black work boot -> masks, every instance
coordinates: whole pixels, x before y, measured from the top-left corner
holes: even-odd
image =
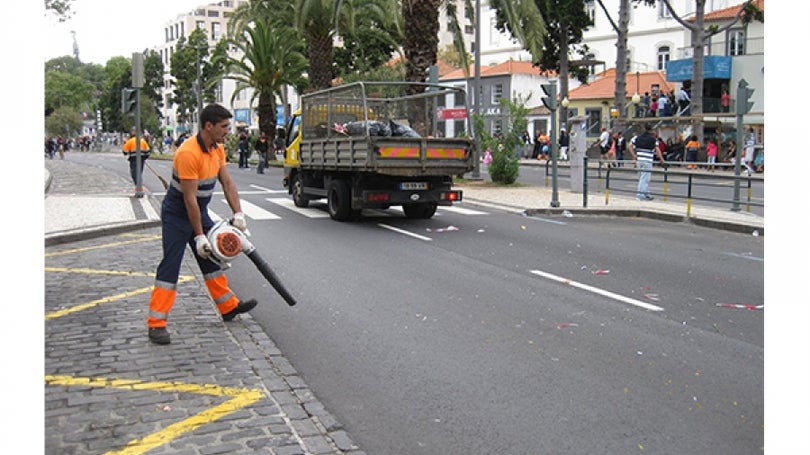
[[[230,321],[234,319],[236,315],[248,312],[256,306],[258,302],[254,298],[246,301],[240,301],[236,308],[231,311],[227,313],[222,315],[223,321]]]
[[[165,327],[160,327],[156,328],[149,328],[148,336],[150,341],[155,344],[164,345],[170,344],[170,337],[169,333]]]

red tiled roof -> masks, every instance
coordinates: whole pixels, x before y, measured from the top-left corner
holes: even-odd
[[[612,99],[615,95],[615,67],[602,72],[595,81],[589,84],[582,85],[569,91],[568,96],[569,100],[606,99]],[[643,96],[644,92],[651,92],[650,87],[657,84],[660,90],[667,93],[674,90],[674,85],[666,81],[666,77],[664,72],[654,71],[655,72],[636,73],[632,72],[626,74],[626,90],[628,97],[632,96],[636,91],[637,85],[639,91],[639,95]],[[638,73],[638,85],[636,76]]]
[[[482,66],[480,69],[480,76],[492,76],[514,74],[544,75],[548,77],[556,77],[557,73],[554,71],[542,71],[530,62],[526,61],[511,60],[495,65]],[[456,70],[442,76],[442,79],[464,79],[465,75],[462,69],[456,69]],[[474,74],[474,66],[470,65],[470,75]]]
[[[745,4],[745,2],[740,4],[722,9],[713,11],[705,14],[704,17],[704,21],[724,21],[733,20]],[[759,10],[764,12],[764,0],[754,0],[753,3]],[[687,20],[692,23],[695,20],[694,15]]]

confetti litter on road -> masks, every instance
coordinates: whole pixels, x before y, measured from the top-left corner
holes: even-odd
[[[606,275],[610,273],[610,271],[608,270],[598,269],[600,270],[593,271],[592,274],[597,275]]]
[[[764,305],[737,304],[723,303],[716,303],[716,306],[720,307],[729,308],[743,309],[754,310],[759,310],[764,309]]]
[[[557,330],[562,330],[563,328],[572,327],[578,327],[578,324],[576,323],[561,323],[557,324]]]
[[[658,294],[647,293],[649,294],[644,294],[644,297],[650,300],[656,301],[660,301],[659,300]]]
[[[564,216],[567,217],[573,217],[573,215],[570,211],[566,210],[564,210],[563,213]]]
[[[428,228],[425,230],[428,232],[435,232],[439,233],[443,232],[458,231],[459,229],[460,228],[451,225],[445,228],[440,228],[436,229]]]

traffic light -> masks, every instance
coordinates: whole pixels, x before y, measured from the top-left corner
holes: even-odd
[[[737,99],[736,107],[737,107],[737,115],[743,115],[747,113],[752,109],[754,102],[750,100],[754,90],[753,88],[748,88],[747,82],[743,79],[741,79],[738,84]]]
[[[542,101],[543,105],[549,109],[549,110],[554,111],[557,109],[557,90],[556,83],[549,83],[547,84],[541,84],[541,87],[545,96],[543,96]]]
[[[134,115],[136,109],[137,99],[137,90],[124,88],[122,91],[122,98],[121,109],[123,114],[126,115],[130,114]]]

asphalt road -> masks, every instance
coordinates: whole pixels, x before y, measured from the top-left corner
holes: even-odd
[[[469,212],[440,211],[432,220],[407,220],[395,210],[368,214],[359,222],[339,223],[318,215],[318,206],[299,213],[282,204],[280,169],[271,169],[266,176],[233,168],[243,200],[278,217],[248,220],[253,242],[300,303],[290,309],[247,261],[237,261],[228,275],[241,296],[257,296],[263,303],[252,313],[326,407],[342,422],[355,442],[369,454],[692,453],[736,454],[761,452],[764,444],[763,311],[735,307],[764,304],[763,238],[653,220],[600,217],[530,218],[462,204]],[[227,215],[225,203],[214,201],[213,209]]]

